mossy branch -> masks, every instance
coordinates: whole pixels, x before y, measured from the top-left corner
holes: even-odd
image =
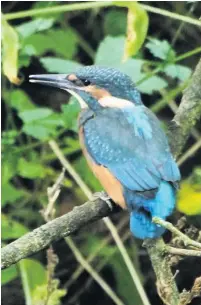
[[[98,199],[94,201],[89,201],[79,207],[75,207],[72,211],[45,224],[18,239],[6,246],[2,248],[1,259],[2,257],[1,263],[2,269],[6,268],[22,259],[31,255],[45,248],[53,242],[62,238],[70,235],[77,231],[88,224],[107,216],[112,213],[107,203]]]
[[[192,127],[200,120],[201,116],[201,58],[191,79],[190,83],[184,91],[183,97],[176,114],[170,125],[168,136],[172,151],[176,159],[180,155],[185,144],[190,134]]]

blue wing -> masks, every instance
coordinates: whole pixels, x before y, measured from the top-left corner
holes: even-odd
[[[84,127],[84,140],[88,152],[96,163],[107,167],[114,176],[127,188],[133,191],[144,191],[158,188],[162,180],[174,182],[180,180],[180,174],[177,166],[170,152],[166,136],[160,126],[160,123],[154,114],[149,109],[144,106],[136,106],[127,108],[103,108],[98,115],[85,122]]]

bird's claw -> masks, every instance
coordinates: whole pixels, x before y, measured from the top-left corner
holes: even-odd
[[[111,199],[106,192],[102,191],[98,192],[97,192],[93,195],[94,199],[100,199],[106,202],[108,205],[111,211],[113,210],[113,208],[112,204],[110,200]]]

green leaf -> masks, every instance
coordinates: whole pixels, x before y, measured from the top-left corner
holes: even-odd
[[[49,31],[48,36],[53,42],[52,49],[56,54],[57,55],[65,57],[63,58],[71,59],[76,54],[77,50],[77,46],[78,40],[77,36],[73,30],[69,29],[61,30],[59,29],[55,30],[57,29]]]
[[[26,22],[23,23],[16,27],[17,32],[24,38],[28,37],[37,32],[43,31],[48,29],[51,28],[54,22],[54,19],[52,18],[37,18],[37,19]]]
[[[47,285],[41,285],[36,288],[33,293],[32,305],[38,305],[42,304],[53,305],[61,305],[61,298],[65,296],[67,292],[65,289],[59,289],[59,282],[57,279],[53,279],[55,280],[52,280],[51,285],[54,289],[50,295],[46,304],[46,301],[48,296],[47,294],[48,290]]]
[[[184,81],[188,80],[192,72],[193,71],[189,68],[181,65],[172,64],[168,64],[164,69],[164,72],[169,76],[173,78],[177,78],[182,81]]]
[[[134,59],[132,58],[127,60],[126,62],[122,63],[122,59],[124,50],[125,37],[122,36],[118,37],[112,37],[108,36],[100,43],[96,56],[95,64],[100,65],[105,65],[109,66],[114,67],[125,73],[130,76],[133,81],[137,82],[145,76],[145,75],[146,74],[142,73],[142,68],[144,61],[140,59]],[[113,52],[109,52],[112,48]]]
[[[25,259],[19,262],[22,283],[24,292],[27,305],[38,305],[42,304],[53,305],[61,305],[61,298],[66,294],[66,290],[58,288],[60,284],[59,280],[55,279],[51,279],[51,290],[48,296],[48,292],[50,288],[48,285],[47,272],[42,264],[35,260],[29,259]]]
[[[126,31],[126,12],[115,9],[113,9],[105,13],[104,18],[104,31],[107,37],[108,34],[109,35],[113,36],[124,35]]]
[[[4,155],[3,153],[3,157],[2,162],[3,160],[2,169],[2,184],[6,184],[10,179],[16,175],[17,171],[18,156],[15,154],[13,154],[9,146],[10,151],[6,151]]]
[[[67,60],[62,59],[53,57],[44,57],[39,59],[41,63],[47,71],[53,73],[53,72],[60,73],[66,73],[64,74],[70,73],[81,67],[82,66],[78,63],[73,61]]]
[[[13,203],[23,197],[24,197],[25,193],[24,191],[16,188],[10,183],[3,183],[2,186],[2,206],[4,206],[8,203]]]
[[[78,140],[78,139],[71,138],[69,137],[65,137],[65,139],[63,141],[64,147],[65,145],[65,149],[64,151],[65,155],[67,155],[77,152],[81,150],[79,141]]]
[[[29,123],[30,124],[25,124],[22,129],[22,131],[28,135],[29,135],[39,140],[47,140],[53,133],[54,135],[55,130],[51,130],[47,127],[46,126],[34,123],[33,124]]]
[[[51,109],[47,108],[36,108],[36,109],[25,111],[19,113],[19,117],[22,119],[25,124],[23,126],[22,131],[31,136],[37,139],[42,140],[46,140],[51,136],[56,134],[57,127],[62,126],[64,126],[64,123],[62,119],[59,114],[53,112]]]
[[[58,29],[53,29],[55,30],[50,30],[46,33],[45,34],[41,33],[37,33],[30,36],[26,39],[23,42],[22,50],[23,54],[40,56],[46,53],[51,51],[55,53],[57,56],[61,56],[67,59],[70,59],[76,54],[78,41],[77,36],[71,29],[64,30]]]
[[[18,131],[13,129],[13,131],[11,128],[10,130],[2,132],[2,144],[5,145],[10,145],[14,144],[18,135]]]
[[[130,76],[132,80],[136,83],[141,79],[143,78],[145,74],[143,73],[142,72],[143,60],[139,59],[129,59],[124,63],[118,66],[118,70],[119,69],[123,72]],[[144,93],[144,91],[142,90],[140,91]],[[140,90],[139,87],[138,89]]]
[[[55,113],[53,113],[53,114],[49,116],[46,118],[42,119],[41,123],[45,126],[50,127],[65,126],[64,121],[62,119],[61,114]]]
[[[2,217],[2,238],[3,240],[12,239],[16,239],[20,237],[28,232],[28,230],[25,226],[18,222],[3,214]]]
[[[35,109],[35,105],[31,102],[31,100],[27,94],[22,90],[18,89],[11,91],[10,95],[9,97],[11,106],[18,111],[24,112],[22,111],[28,110]]]
[[[124,36],[120,36],[116,37],[107,36],[100,44],[97,51],[96,55],[95,62],[97,65],[107,65],[113,67],[115,67],[121,63],[123,55],[124,49],[125,38]],[[112,49],[112,53],[111,51]]]
[[[21,52],[19,55],[18,64],[18,69],[20,69],[22,67],[28,67],[31,61],[31,58],[30,57],[33,53],[30,55],[31,54],[27,55],[25,54],[24,56]]]
[[[77,131],[77,118],[80,111],[80,107],[78,102],[77,102],[75,98],[71,97],[70,102],[67,104],[62,105],[61,110],[62,108],[62,118],[64,122],[65,126],[67,129],[71,129],[75,131]]]
[[[134,82],[136,82],[142,78],[143,78],[143,74],[141,72],[142,67],[143,63],[143,60],[137,59],[130,59],[126,62],[122,64],[122,60],[124,49],[125,37],[121,36],[119,37],[115,37],[107,36],[100,44],[98,50],[96,54],[96,58],[95,63],[98,65],[105,65],[117,68],[131,77]],[[113,52],[109,52],[112,48]]]
[[[151,94],[155,91],[158,91],[162,89],[167,87],[168,85],[168,84],[165,80],[160,77],[156,76],[153,76],[148,79],[144,81],[139,85],[138,84],[138,89],[142,92],[147,94]]]
[[[3,73],[7,76],[11,83],[18,84],[21,82],[17,76],[18,68],[17,69],[18,63],[18,49],[19,47],[18,36],[16,32],[13,27],[11,27],[5,19],[3,15],[2,16],[2,44],[3,54],[2,58],[3,66]]]
[[[119,1],[121,2],[116,2],[114,3],[118,6],[128,7],[127,26],[127,34],[125,46],[124,56],[124,60],[126,60],[137,53],[141,47],[147,35],[149,21],[147,12],[146,11],[137,1]]]
[[[26,55],[33,56],[31,55],[37,56],[39,57],[50,49],[51,49],[52,45],[53,42],[51,40],[47,35],[42,33],[37,33],[39,34],[34,34],[30,36],[24,40],[22,45],[22,49],[21,53],[24,55]]]
[[[26,305],[33,305],[33,303],[32,299],[36,288],[45,285],[47,285],[47,273],[45,269],[42,264],[35,260],[31,259],[24,259],[19,262],[20,272],[22,283],[23,288],[26,302]]]
[[[149,41],[146,45],[146,46],[153,55],[154,56],[156,57],[167,61],[170,62],[174,60],[176,55],[175,51],[174,51],[168,41],[164,40],[160,40],[153,38],[149,38]]]
[[[26,159],[22,158],[20,158],[18,162],[18,174],[23,177],[31,179],[40,178],[44,178],[46,175],[46,168],[39,163],[28,161]]]
[[[123,47],[125,39],[124,37],[112,37],[108,36],[101,42],[97,51],[95,63],[98,65],[105,65],[109,66],[114,67],[125,73],[130,76],[132,80],[136,83],[142,79],[147,75],[141,71],[142,69],[144,61],[140,59],[134,59],[132,58],[123,63],[121,61],[123,54]],[[155,91],[157,91],[167,86],[167,82],[162,78],[157,76],[153,76],[139,84],[138,88],[142,93],[151,94]],[[110,52],[111,49],[114,52]]]
[[[4,285],[8,283],[18,277],[18,273],[17,269],[15,265],[13,265],[8,268],[4,270],[2,270],[1,275],[1,285]]]
[[[39,120],[46,118],[52,114],[53,114],[53,111],[51,109],[47,108],[41,108],[43,107],[31,110],[23,111],[19,113],[19,117],[23,120],[24,123],[29,123],[34,121]]]

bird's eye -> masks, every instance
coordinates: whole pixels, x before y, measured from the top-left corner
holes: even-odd
[[[91,82],[89,80],[86,79],[82,80],[82,81],[85,87],[86,86],[87,86],[91,84]]]

